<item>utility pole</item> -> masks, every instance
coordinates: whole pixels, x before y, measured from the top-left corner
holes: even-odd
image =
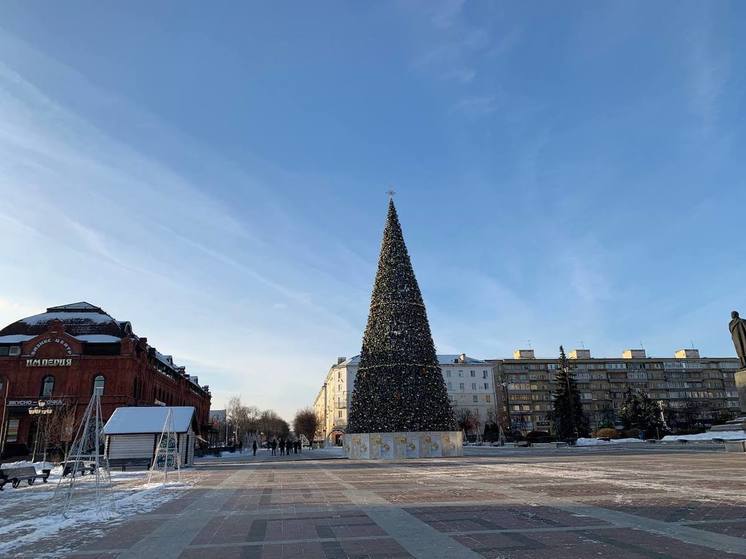
[[[323,436],[323,447],[327,446],[326,445],[326,440],[328,435],[327,430],[327,412],[327,382],[323,383],[324,399],[324,425],[322,430]]]

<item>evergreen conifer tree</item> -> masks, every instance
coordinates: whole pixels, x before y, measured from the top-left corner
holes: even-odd
[[[368,320],[363,340],[359,366],[352,398],[348,427],[349,433],[434,431],[446,431],[454,429],[454,415],[437,359],[424,304],[411,264],[393,201],[390,200]]]
[[[648,437],[658,437],[665,428],[661,415],[661,411],[658,403],[650,398],[644,391],[634,391],[629,387],[625,394],[620,410],[620,418],[623,422],[626,429],[635,428],[640,429]]]
[[[560,354],[557,372],[555,379],[556,383],[554,405],[552,416],[557,437],[562,440],[575,440],[580,437],[588,437],[589,427],[588,419],[583,411],[579,394],[573,372],[571,370],[563,346],[560,346]]]

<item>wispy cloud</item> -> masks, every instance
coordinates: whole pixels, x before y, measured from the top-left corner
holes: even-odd
[[[431,20],[433,25],[438,28],[445,29],[453,27],[460,16],[466,0],[440,0],[442,1],[432,3],[432,9]]]
[[[190,371],[215,389],[217,406],[221,396],[241,389],[249,391],[264,383],[266,371],[272,368],[276,382],[261,405],[274,407],[286,415],[308,403],[309,394],[291,387],[300,370],[308,371],[315,379],[341,347],[359,345],[359,330],[345,313],[345,291],[338,292],[334,301],[320,301],[313,284],[330,272],[326,254],[315,256],[315,268],[305,266],[320,234],[306,224],[302,228],[304,247],[284,235],[297,218],[287,214],[262,178],[249,175],[211,150],[174,131],[150,115],[89,85],[84,77],[35,52],[34,61],[68,82],[89,105],[109,104],[117,109],[123,122],[147,122],[148,132],[170,143],[177,158],[166,160],[126,143],[27,78],[19,69],[0,58],[0,186],[3,202],[0,208],[0,236],[17,241],[9,245],[0,264],[0,317],[6,323],[56,304],[87,298],[120,318],[132,320],[138,330],[164,351],[221,372],[214,381],[198,370]],[[209,185],[179,172],[178,157],[201,161],[209,171]],[[221,199],[220,190],[250,208],[241,214]],[[343,264],[355,254],[337,240],[337,255]],[[13,39],[0,34],[0,45]],[[283,352],[282,365],[277,362],[278,352]]]
[[[482,117],[486,116],[494,112],[498,109],[498,104],[495,96],[478,96],[474,97],[466,97],[460,100],[454,105],[453,110],[455,112],[461,113],[473,118]]]
[[[698,115],[701,120],[704,133],[708,133],[716,123],[720,110],[719,103],[730,76],[730,58],[726,48],[717,48],[711,25],[706,18],[699,30],[693,34],[691,41],[690,64],[690,97],[693,111]]]
[[[484,29],[469,22],[464,13],[465,0],[446,0],[445,1],[426,4],[425,10],[430,12],[430,26],[423,30],[423,45],[414,62],[414,67],[432,73],[439,79],[456,81],[465,84],[471,84],[478,75],[479,57],[487,52],[494,51],[495,46],[489,33]],[[506,47],[501,47],[504,53]]]

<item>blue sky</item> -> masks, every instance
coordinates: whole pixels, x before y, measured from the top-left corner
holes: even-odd
[[[736,2],[350,2],[299,3],[97,2],[6,2],[0,20],[0,209],[0,321],[4,324],[49,306],[83,300],[102,306],[212,386],[215,408],[236,392],[258,406],[275,408],[287,417],[312,401],[332,360],[359,352],[386,209],[386,191],[391,184],[439,352],[464,352],[480,358],[505,357],[530,343],[539,355],[556,355],[558,345],[590,347],[595,356],[614,356],[642,342],[650,355],[665,356],[692,343],[706,355],[734,355],[726,325],[733,307],[746,311],[746,263],[736,238],[745,234],[746,5]]]

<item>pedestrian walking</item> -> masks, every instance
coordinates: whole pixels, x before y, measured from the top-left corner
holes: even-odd
[[[297,454],[299,453],[299,448],[301,443],[298,439],[294,444],[294,453]]]
[[[271,443],[271,455],[274,456],[276,455],[277,442],[276,439],[273,439]]]
[[[253,456],[256,456],[257,448],[257,444],[255,439],[252,444]]]
[[[280,439],[279,446],[280,452],[280,456],[284,456],[285,452],[285,441],[284,439]]]

